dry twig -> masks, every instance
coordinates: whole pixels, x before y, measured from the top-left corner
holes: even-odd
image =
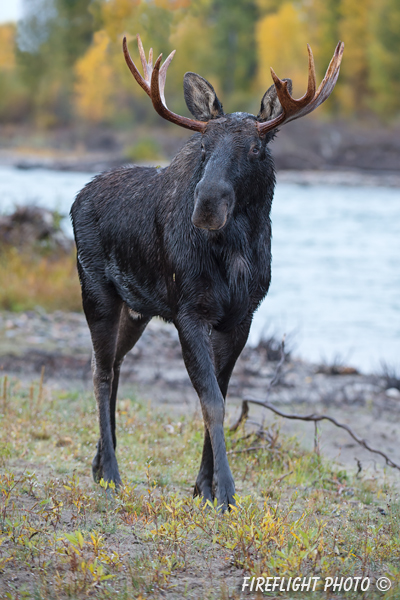
[[[285,361],[285,334],[282,339],[281,346],[281,352],[280,359],[278,363],[274,374],[266,389],[266,396],[268,397],[271,390],[279,382],[279,378],[281,373],[282,367]],[[242,403],[242,411],[240,416],[238,420],[235,424],[230,427],[230,431],[235,431],[239,428],[240,424],[248,419],[248,404],[246,408]],[[259,429],[264,429],[264,418],[262,423]]]
[[[249,415],[249,408],[248,403],[252,403],[267,409],[284,418],[295,420],[308,421],[316,423],[323,420],[326,420],[332,423],[337,427],[346,430],[355,441],[370,452],[378,454],[384,458],[387,465],[400,470],[400,466],[393,461],[382,451],[372,448],[367,441],[364,440],[355,434],[353,430],[348,426],[327,415],[321,415],[313,413],[308,415],[291,414],[285,413],[280,410],[268,401],[263,401],[250,397],[246,397],[242,403],[242,412],[238,422],[243,422],[243,415]]]
[[[248,419],[249,411],[249,403],[253,403],[266,409],[270,410],[279,416],[289,419],[314,422],[315,429],[314,438],[314,450],[319,454],[318,434],[317,423],[324,420],[329,421],[337,427],[346,430],[355,441],[367,450],[372,453],[378,454],[384,458],[387,465],[393,468],[400,470],[400,466],[391,459],[382,451],[372,448],[369,443],[355,434],[353,430],[348,426],[327,415],[321,415],[313,413],[309,415],[290,414],[284,413],[268,401],[268,397],[272,388],[278,383],[280,374],[285,358],[284,346],[285,342],[285,337],[283,337],[281,345],[281,356],[273,377],[270,382],[266,390],[266,400],[262,401],[251,397],[247,397],[243,399],[241,413],[238,420],[230,429],[230,431],[236,431],[242,422],[244,422]],[[231,451],[230,453],[254,451],[262,447],[252,447],[247,449],[236,451]],[[260,424],[260,430],[263,430],[263,424]],[[357,474],[357,476],[360,471],[360,467]]]

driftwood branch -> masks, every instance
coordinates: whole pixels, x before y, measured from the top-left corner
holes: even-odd
[[[368,451],[379,455],[384,458],[387,465],[400,470],[400,466],[393,461],[382,451],[372,448],[367,441],[361,438],[348,426],[327,415],[321,415],[313,413],[308,415],[304,415],[284,413],[268,401],[263,401],[250,397],[246,397],[242,403],[242,411],[238,421],[239,424],[243,422],[249,413],[249,408],[248,404],[252,403],[267,409],[284,418],[295,420],[307,421],[316,423],[325,420],[329,421],[337,427],[345,430],[354,440]],[[230,429],[234,430],[235,425]]]
[[[317,424],[321,421],[327,420],[339,428],[343,429],[360,445],[370,452],[377,454],[384,458],[387,465],[393,468],[400,470],[400,466],[393,461],[383,451],[372,448],[367,441],[361,438],[348,426],[327,415],[321,415],[313,413],[309,415],[289,414],[283,412],[268,401],[268,398],[272,388],[279,382],[280,375],[285,359],[285,335],[281,344],[281,355],[274,374],[266,390],[266,400],[262,401],[251,397],[247,397],[243,399],[241,413],[238,420],[234,425],[230,427],[230,431],[236,431],[242,423],[248,419],[249,411],[249,403],[255,404],[271,411],[281,417],[288,419],[314,422],[315,431],[314,432],[314,449],[319,455],[318,430]],[[231,453],[250,451],[255,451],[257,447],[250,448],[236,451],[232,450]],[[357,474],[361,471],[361,465],[358,460],[358,466],[359,470]],[[263,425],[262,423],[259,430],[263,431]]]
[[[272,388],[278,384],[283,364],[285,361],[285,334],[282,339],[281,346],[280,359],[278,363],[273,376],[268,385],[265,394],[266,392],[267,399],[269,395]],[[240,416],[238,420],[235,424],[230,427],[230,431],[236,431],[239,427],[241,423],[247,421],[248,417],[249,410],[248,405],[243,403],[242,406],[242,411]],[[263,429],[263,422],[262,424],[259,429]]]

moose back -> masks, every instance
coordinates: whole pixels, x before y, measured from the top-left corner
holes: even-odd
[[[197,74],[187,72],[184,78],[184,97],[194,119],[176,115],[167,108],[164,96],[166,71],[173,57],[173,52],[161,67],[161,55],[152,66],[152,50],[147,63],[139,35],[138,44],[144,74],[143,78],[130,58],[125,39],[123,45],[126,62],[136,80],[149,96],[156,111],[165,119],[196,132],[167,168],[127,167],[99,175],[80,192],[71,210],[83,304],[93,343],[93,381],[99,416],[100,437],[92,467],[95,480],[113,481],[118,486],[121,482],[116,457],[115,411],[120,367],[125,355],[137,342],[152,317],[158,316],[175,325],[179,334],[185,365],[201,404],[204,421],[204,447],[194,492],[210,502],[215,498],[223,510],[234,504],[235,485],[227,459],[223,429],[226,393],[233,368],[246,342],[254,312],[268,291],[271,274],[271,235],[270,212],[275,183],[274,166],[268,146],[278,126],[311,112],[329,96],[337,80],[344,45],[339,42],[320,88],[316,88],[314,63],[310,47],[308,89],[299,101],[291,98],[291,80],[280,80],[271,69],[274,83],[263,96],[259,115],[243,113],[225,114],[212,86]]]

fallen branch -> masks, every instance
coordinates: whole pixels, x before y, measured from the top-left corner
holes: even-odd
[[[400,466],[393,461],[383,452],[373,448],[364,440],[356,435],[352,429],[348,426],[327,415],[312,414],[308,415],[290,414],[283,412],[267,401],[263,401],[250,397],[246,397],[242,403],[242,410],[237,425],[233,426],[231,430],[237,429],[240,423],[247,418],[249,411],[248,403],[252,403],[267,409],[284,418],[288,419],[306,421],[317,423],[317,422],[325,420],[329,421],[337,427],[346,430],[355,441],[370,452],[378,454],[384,458],[387,465],[400,470]]]
[[[237,454],[241,453],[252,452],[262,450],[267,450],[271,453],[280,454],[278,450],[269,447],[264,445],[260,445],[258,446],[254,446],[242,449],[236,450],[231,450],[227,452],[227,455]]]
[[[273,376],[267,387],[266,392],[266,396],[268,396],[271,390],[279,381],[281,371],[283,365],[285,361],[285,334],[282,339],[281,346],[281,352],[280,359],[278,363]],[[241,423],[246,421],[248,417],[248,404],[245,408],[243,403],[242,406],[242,411],[240,416],[238,420],[235,424],[230,427],[230,431],[236,431],[239,427]],[[263,423],[259,428],[263,429]]]
[[[253,446],[255,447],[250,447],[242,449],[236,450],[231,450],[227,452],[227,455],[243,453],[257,451],[265,449],[267,449],[267,447],[265,446]]]
[[[274,483],[277,484],[281,483],[283,480],[284,479],[292,474],[293,474],[293,470],[284,474],[278,478],[274,480]]]

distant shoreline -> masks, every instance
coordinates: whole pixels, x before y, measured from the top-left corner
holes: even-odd
[[[357,169],[330,168],[321,170],[299,169],[277,169],[277,183],[293,183],[303,185],[337,185],[375,187],[385,187],[400,188],[400,172],[378,170],[374,171]],[[133,164],[119,156],[111,159],[109,155],[99,154],[86,154],[79,156],[70,154],[63,156],[45,156],[0,150],[0,167],[9,167],[23,170],[44,169],[55,171],[98,173],[125,165]],[[160,161],[155,160],[134,163],[139,165],[154,166],[159,165],[163,167],[168,166],[169,161]]]
[[[302,185],[337,185],[356,186],[379,187],[387,187],[400,188],[400,173],[376,171],[376,172],[357,170],[339,170],[328,169],[324,170],[277,170],[277,179],[278,183],[294,183]]]

